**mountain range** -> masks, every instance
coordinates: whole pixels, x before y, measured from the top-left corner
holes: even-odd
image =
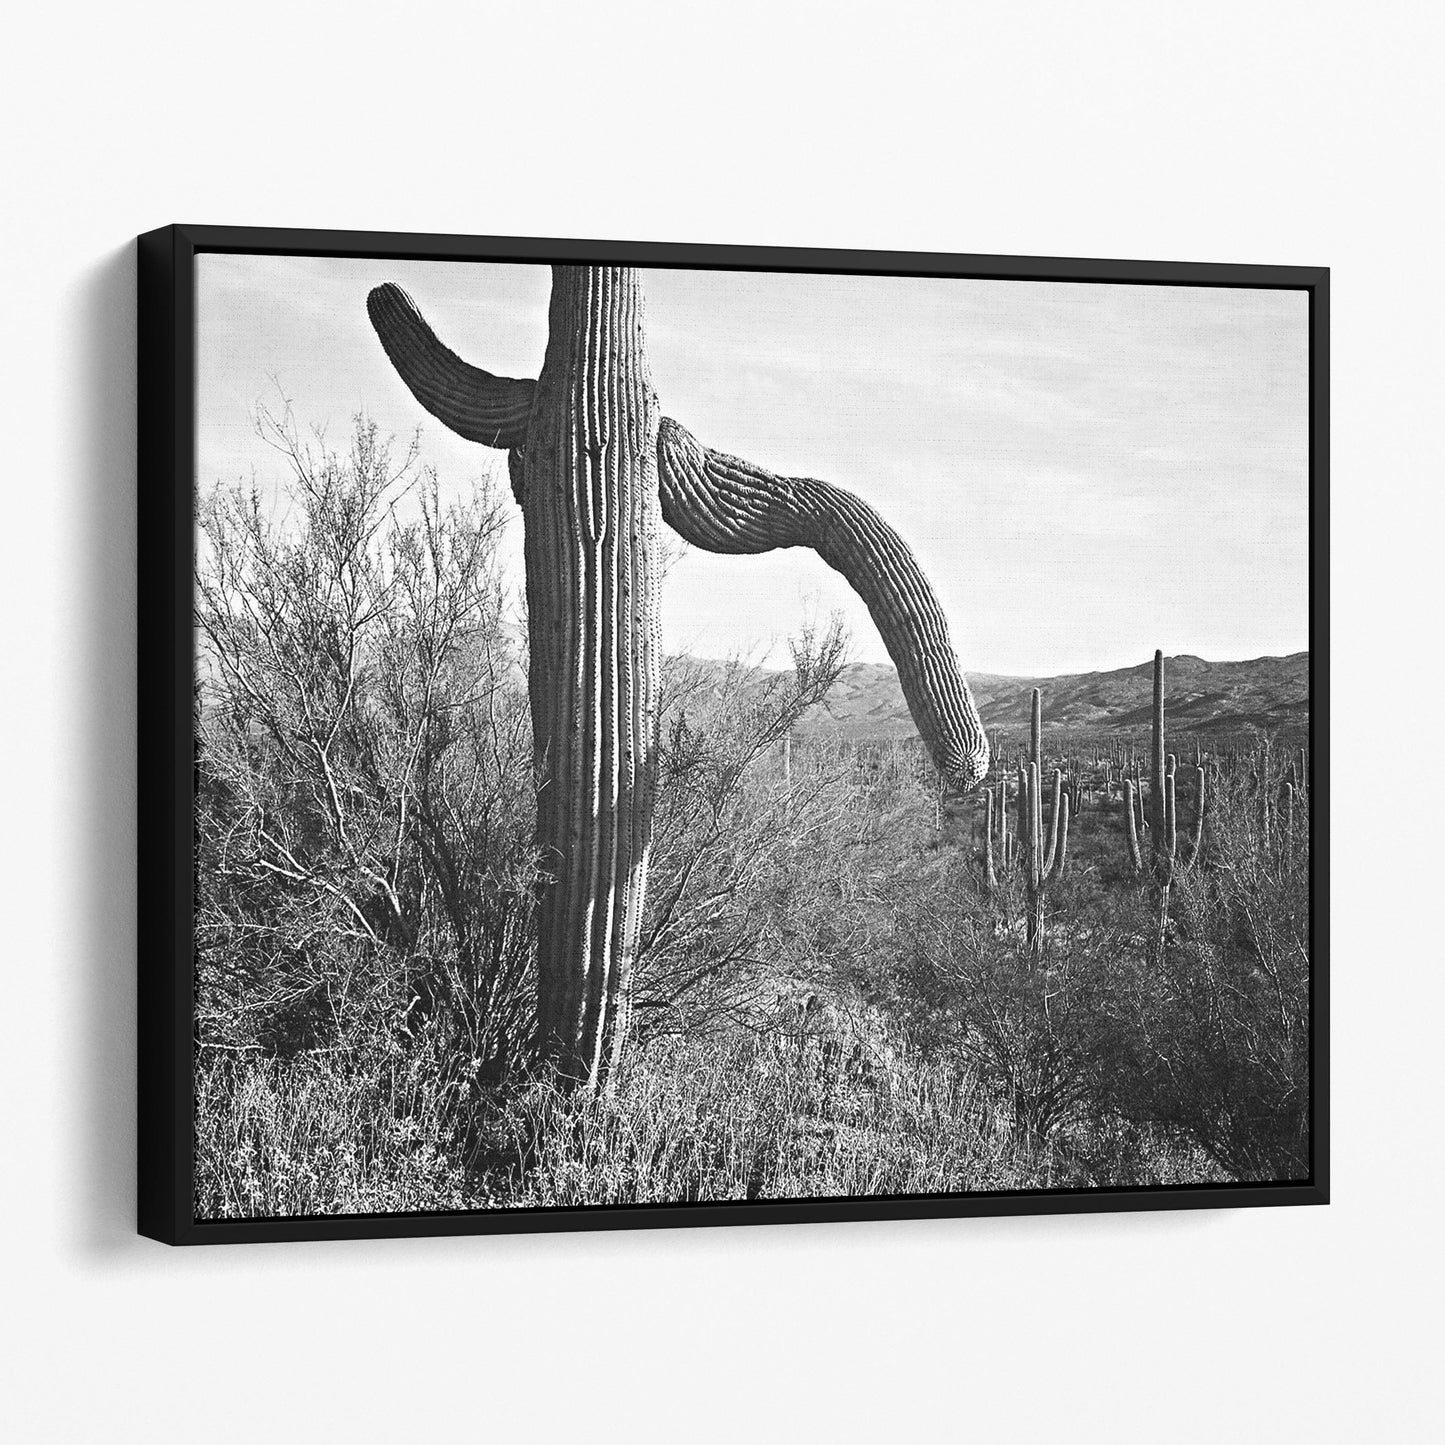
[[[1170,727],[1188,731],[1226,733],[1308,726],[1309,718],[1310,653],[1302,652],[1283,657],[1264,657],[1246,661],[1213,662],[1187,654],[1165,659],[1166,709]],[[1045,725],[1107,733],[1146,730],[1151,722],[1153,658],[1130,668],[1044,678],[967,674],[984,726],[1012,731],[1029,727],[1032,688],[1041,688]],[[801,736],[834,736],[859,741],[912,737],[915,729],[893,666],[861,663],[847,666],[825,700],[804,716],[797,730]]]

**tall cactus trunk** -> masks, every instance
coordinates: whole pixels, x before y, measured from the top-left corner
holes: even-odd
[[[1056,768],[1053,772],[1052,807],[1048,847],[1041,874],[1046,878],[1052,876],[1060,844],[1061,815],[1064,810],[1064,802],[1068,795],[1064,789],[1062,771]]]
[[[985,830],[984,875],[985,891],[990,894],[996,891],[998,882],[994,855],[995,809],[995,795],[992,788],[985,788]]]
[[[646,361],[640,279],[633,269],[616,267],[556,267],[552,294],[549,339],[519,468],[531,653],[529,681],[538,790],[537,838],[543,870],[551,878],[538,899],[538,1019],[541,1050],[577,1081],[595,1085],[619,1051],[626,1033],[631,968],[639,936],[657,768],[659,667],[656,547],[658,508],[655,452],[659,415]]]
[[[1167,854],[1164,719],[1163,650],[1156,650],[1153,667],[1153,701],[1150,792],[1149,799],[1149,823],[1153,864],[1156,873],[1162,875],[1165,870]]]
[[[1177,790],[1175,769],[1171,766],[1165,778],[1166,804],[1166,852],[1167,866],[1172,869],[1177,849]]]
[[[1030,952],[1036,954],[1041,951],[1043,943],[1044,892],[1041,783],[1039,763],[1030,761],[1027,772],[1028,826],[1027,872],[1025,881],[1026,903],[1026,945]]]

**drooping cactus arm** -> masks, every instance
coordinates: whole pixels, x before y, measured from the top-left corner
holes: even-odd
[[[702,446],[682,425],[664,417],[658,439],[658,471],[662,518],[689,543],[716,553],[759,553],[783,547],[809,546],[845,578],[864,601],[895,664],[913,719],[947,785],[962,792],[980,783],[988,769],[989,745],[972,697],[951,646],[946,620],[928,581],[904,541],[871,507],[847,492],[816,479],[779,477],[754,465]]]
[[[390,360],[419,403],[443,423],[466,439],[497,448],[517,447],[524,441],[536,383],[532,380],[495,376],[463,361],[439,340],[406,292],[391,282],[375,288],[368,296],[368,314]]]

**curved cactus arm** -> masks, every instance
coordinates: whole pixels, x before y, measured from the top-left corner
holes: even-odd
[[[1062,772],[1060,769],[1053,769],[1052,805],[1052,819],[1048,846],[1042,872],[1045,878],[1052,876],[1060,841],[1060,817],[1063,801],[1068,796],[1064,793]]]
[[[704,447],[676,420],[662,419],[657,450],[662,518],[689,543],[715,553],[748,554],[795,546],[810,547],[845,578],[864,601],[895,664],[913,719],[947,785],[964,792],[982,781],[988,769],[989,747],[977,710],[951,645],[946,620],[928,581],[902,538],[868,505],[844,490],[811,478],[779,477],[755,465]]]
[[[463,361],[439,340],[406,292],[391,282],[371,290],[367,303],[370,319],[392,364],[421,405],[452,430],[471,441],[498,448],[513,448],[524,443],[536,384],[531,380],[495,376]]]
[[[1068,840],[1071,818],[1071,807],[1070,796],[1066,791],[1062,798],[1062,822],[1058,831],[1058,850],[1052,874],[1053,879],[1061,879],[1065,875],[1068,856]]]

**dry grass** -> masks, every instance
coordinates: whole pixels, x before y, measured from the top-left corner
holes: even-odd
[[[424,1056],[378,1064],[375,1056],[322,1053],[283,1059],[248,1052],[207,1055],[197,1069],[196,1205],[198,1217],[210,1219],[465,1209],[481,1204],[459,1159],[452,1101],[428,1082],[432,1073]]]
[[[833,1035],[744,1035],[703,1041],[661,1040],[643,1052],[610,1092],[588,1097],[537,1077],[500,1089],[430,1093],[420,1059],[400,1071],[350,1067],[335,1053],[280,1060],[244,1054],[205,1064],[200,1073],[197,1210],[205,1218],[940,1194],[1144,1182],[1181,1182],[1218,1177],[1203,1160],[1134,1132],[1039,1141],[970,1072],[891,1044],[879,1055],[840,1055]]]

